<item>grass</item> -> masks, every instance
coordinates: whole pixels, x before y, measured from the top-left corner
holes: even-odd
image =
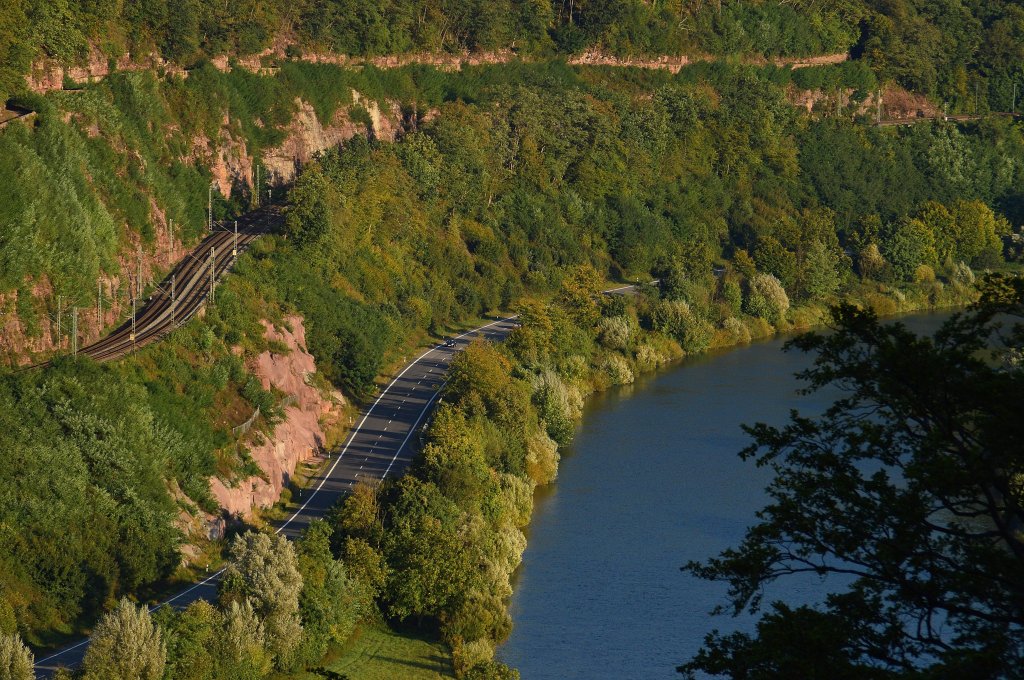
[[[451,656],[445,645],[415,633],[399,633],[380,623],[362,625],[343,646],[331,650],[322,664],[323,670],[339,674],[349,680],[392,680],[399,678],[406,680],[437,680],[441,678],[454,678]],[[279,680],[316,680],[325,676],[314,671],[279,677]]]

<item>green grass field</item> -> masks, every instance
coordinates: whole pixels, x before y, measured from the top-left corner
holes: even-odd
[[[340,675],[348,680],[437,680],[443,678],[454,678],[450,653],[444,644],[409,633],[397,633],[383,624],[363,624],[344,646],[330,652],[322,665],[323,670]],[[325,677],[337,677],[321,672],[312,671],[295,675],[285,676],[289,680],[314,680]]]

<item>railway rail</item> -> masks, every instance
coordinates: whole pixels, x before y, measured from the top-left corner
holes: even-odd
[[[204,305],[211,292],[211,253],[214,285],[234,264],[238,256],[248,248],[255,239],[268,232],[280,220],[281,212],[277,206],[269,206],[241,216],[238,221],[238,231],[220,225],[189,253],[156,288],[141,310],[136,311],[134,322],[130,317],[108,336],[79,350],[78,353],[101,362],[116,359],[160,339],[193,317]],[[50,362],[37,365],[44,366]]]

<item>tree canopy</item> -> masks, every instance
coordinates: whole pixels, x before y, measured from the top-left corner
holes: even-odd
[[[686,569],[701,577],[728,583],[730,611],[760,611],[765,587],[775,580],[801,573],[849,577],[849,584],[828,595],[820,606],[791,608],[774,602],[753,633],[710,634],[698,656],[680,668],[683,673],[702,671],[734,678],[805,677],[873,678],[1018,677],[1024,661],[1024,492],[1024,430],[1017,412],[1024,388],[1020,359],[1024,344],[1024,279],[995,276],[985,281],[981,302],[969,311],[953,316],[933,338],[917,337],[899,323],[882,323],[872,314],[847,305],[834,308],[834,333],[812,333],[789,342],[789,348],[815,354],[814,366],[801,374],[809,390],[834,389],[841,393],[827,411],[816,418],[795,414],[784,428],[760,424],[747,428],[755,441],[741,456],[776,473],[768,489],[771,500],[740,545],[703,564],[691,562]]]

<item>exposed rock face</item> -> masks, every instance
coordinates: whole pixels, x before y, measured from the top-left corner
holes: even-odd
[[[322,124],[311,105],[302,99],[296,99],[296,113],[285,129],[286,139],[277,147],[264,150],[260,161],[267,174],[260,177],[261,185],[283,186],[294,180],[301,168],[318,154],[334,147],[358,135],[369,135],[381,141],[394,141],[403,131],[402,113],[398,102],[390,102],[383,110],[376,101],[364,98],[360,93],[353,91],[353,106],[361,106],[369,115],[372,124],[368,127],[352,121],[349,115],[350,107],[340,107],[328,124]],[[234,189],[244,186],[249,192],[255,188],[255,160],[249,153],[246,143],[233,135],[231,118],[225,113],[216,142],[201,135],[191,141],[191,150],[185,162],[198,162],[209,167],[220,195],[230,197]]]
[[[347,112],[343,109],[338,110],[330,124],[325,127],[320,122],[312,106],[300,99],[296,101],[297,112],[288,128],[288,135],[281,145],[265,152],[263,160],[270,176],[268,180],[275,184],[287,183],[294,179],[303,165],[307,163],[318,153],[334,147],[360,133],[360,128],[348,119]]]
[[[34,63],[26,81],[30,90],[40,93],[63,89],[67,79],[76,83],[97,82],[113,72],[137,71],[153,69],[160,69],[167,73],[176,73],[187,77],[187,72],[179,66],[165,60],[156,54],[140,55],[125,54],[115,59],[109,58],[94,44],[85,62],[73,65],[67,65],[57,60],[47,58],[41,59]]]
[[[881,111],[881,118],[889,120],[899,120],[937,117],[941,113],[926,97],[911,93],[897,86],[891,85],[880,92],[871,93],[851,111],[853,89],[847,87],[838,93],[841,109],[844,115],[866,115],[874,117]],[[787,91],[787,97],[790,103],[811,113],[817,108],[833,113],[836,108],[836,92],[824,92],[820,90],[802,90],[791,84]]]
[[[340,417],[343,398],[337,391],[325,396],[308,382],[316,370],[314,358],[306,349],[305,334],[302,317],[294,316],[286,319],[291,330],[274,328],[270,323],[264,322],[267,340],[284,343],[291,351],[282,355],[267,350],[256,358],[253,368],[265,388],[275,388],[283,392],[292,403],[285,410],[284,419],[276,425],[271,436],[263,435],[261,443],[250,445],[250,454],[261,469],[265,478],[257,476],[246,479],[231,487],[216,477],[210,481],[214,497],[226,512],[244,517],[255,507],[268,507],[277,502],[298,464],[320,453],[325,441],[325,426],[329,427]]]
[[[672,57],[664,56],[650,59],[620,58],[594,51],[588,51],[569,59],[568,63],[574,65],[630,67],[659,70],[667,70],[673,73],[677,73],[685,66],[692,62],[687,56],[680,56]]]

